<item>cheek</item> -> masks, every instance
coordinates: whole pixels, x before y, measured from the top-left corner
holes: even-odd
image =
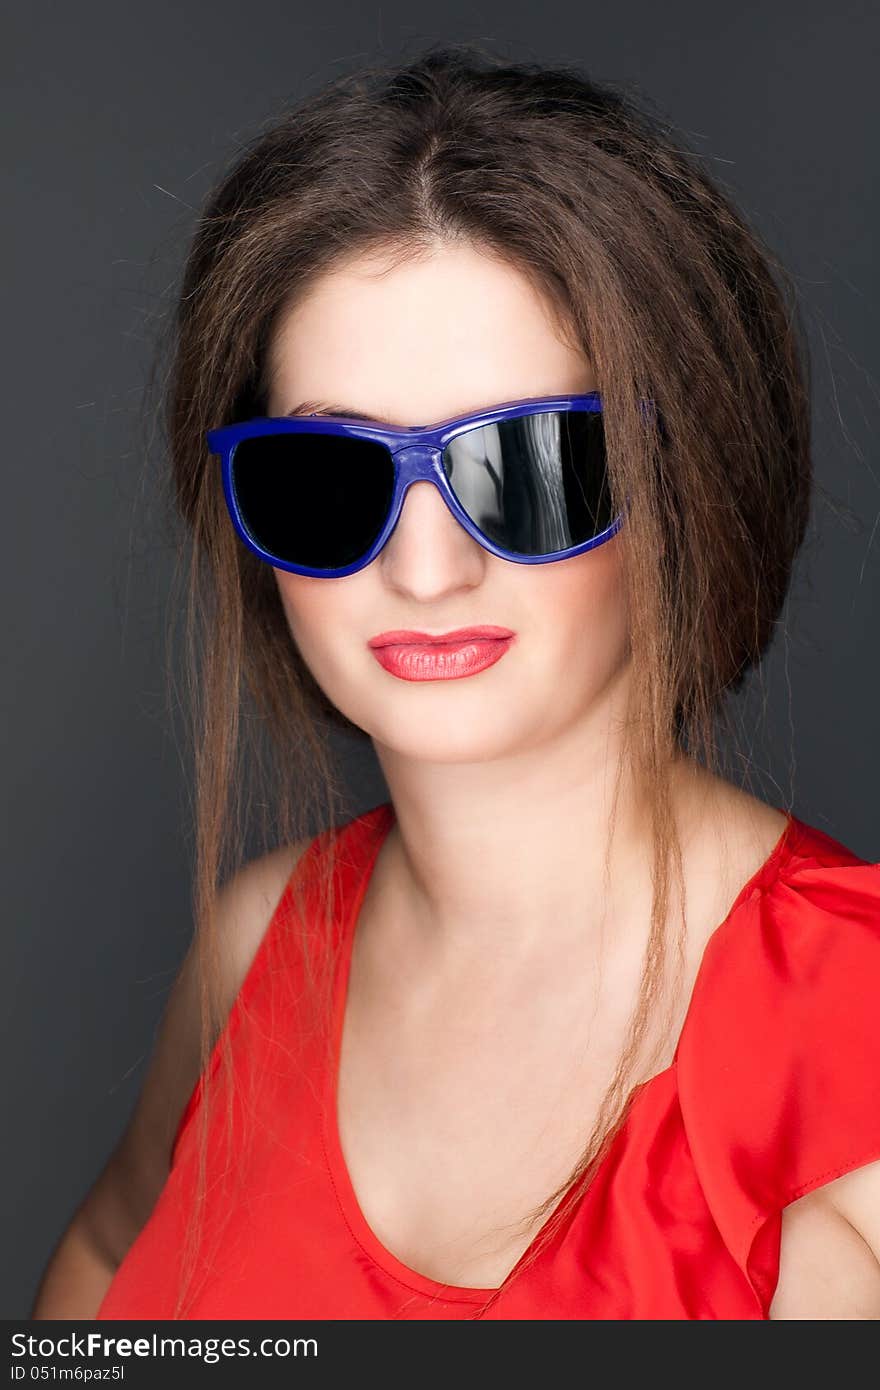
[[[307,642],[311,634],[324,630],[331,632],[343,618],[345,607],[337,586],[337,581],[312,578],[277,570],[275,574],[280,596],[290,630],[297,641]]]
[[[357,615],[370,601],[356,575],[338,580],[310,578],[275,569],[276,582],[289,629],[304,660],[320,684],[343,673],[345,662],[357,645]]]
[[[613,540],[572,560],[533,567],[544,572],[537,580],[535,593],[541,609],[548,643],[584,676],[603,679],[627,659],[629,652],[630,624],[625,579],[619,549]]]
[[[317,584],[323,581],[315,581],[276,569],[274,572],[281,601],[290,631],[297,641],[302,632],[307,630],[314,620],[315,611],[320,609],[322,599]]]

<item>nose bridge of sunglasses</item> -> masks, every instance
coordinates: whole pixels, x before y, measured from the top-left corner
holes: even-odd
[[[394,458],[401,487],[405,488],[417,480],[440,481],[444,477],[442,465],[442,450],[436,446],[422,444],[405,446],[394,451]]]
[[[397,472],[397,493],[400,505],[394,509],[399,518],[410,488],[414,483],[427,482],[434,484],[447,506],[455,515],[455,509],[451,502],[451,492],[442,463],[442,449],[434,444],[406,445],[393,453]]]

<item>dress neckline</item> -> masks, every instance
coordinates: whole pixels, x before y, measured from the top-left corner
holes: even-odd
[[[567,1189],[498,1287],[480,1287],[443,1283],[408,1266],[388,1249],[371,1228],[360,1205],[343,1152],[338,1122],[338,1085],[342,1039],[355,934],[359,915],[380,849],[396,819],[392,802],[386,802],[357,818],[348,828],[373,819],[376,827],[354,889],[344,910],[333,995],[333,1044],[323,1090],[321,1129],[326,1163],[340,1210],[353,1238],[375,1266],[415,1293],[449,1302],[481,1303],[513,1283],[558,1208],[567,1204],[573,1187]],[[766,859],[740,889],[722,920],[711,932],[704,945],[670,1064],[630,1089],[624,1118],[617,1139],[629,1128],[636,1105],[674,1074],[682,1040],[688,1026],[707,956],[745,903],[772,884],[794,852],[804,826],[792,812],[775,806],[786,818],[785,826]],[[607,1152],[592,1176],[587,1195],[611,1155]]]

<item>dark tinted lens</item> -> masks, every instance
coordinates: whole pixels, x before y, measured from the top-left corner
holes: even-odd
[[[256,543],[277,559],[318,569],[344,568],[361,558],[377,537],[387,517],[393,489],[393,465],[389,452],[376,442],[321,433],[285,432],[246,438],[235,446],[231,466],[233,491],[245,528]]]
[[[607,486],[605,444],[601,411],[555,411],[535,414],[476,428],[457,437],[444,449],[444,468],[455,495],[475,524],[489,539],[510,552],[526,556],[547,555],[582,543],[606,530],[615,519]]]

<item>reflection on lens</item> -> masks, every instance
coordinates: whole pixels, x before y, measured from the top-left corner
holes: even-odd
[[[457,500],[483,534],[501,548],[523,556],[547,555],[581,544],[608,529],[615,519],[608,488],[603,424],[601,411],[551,411],[499,422],[462,433],[444,449],[443,466]]]
[[[278,560],[316,569],[344,568],[358,561],[376,540],[386,520],[393,490],[394,472],[390,453],[377,442],[322,433],[281,432],[245,438],[234,447],[231,468],[233,491],[245,529],[257,545]]]

